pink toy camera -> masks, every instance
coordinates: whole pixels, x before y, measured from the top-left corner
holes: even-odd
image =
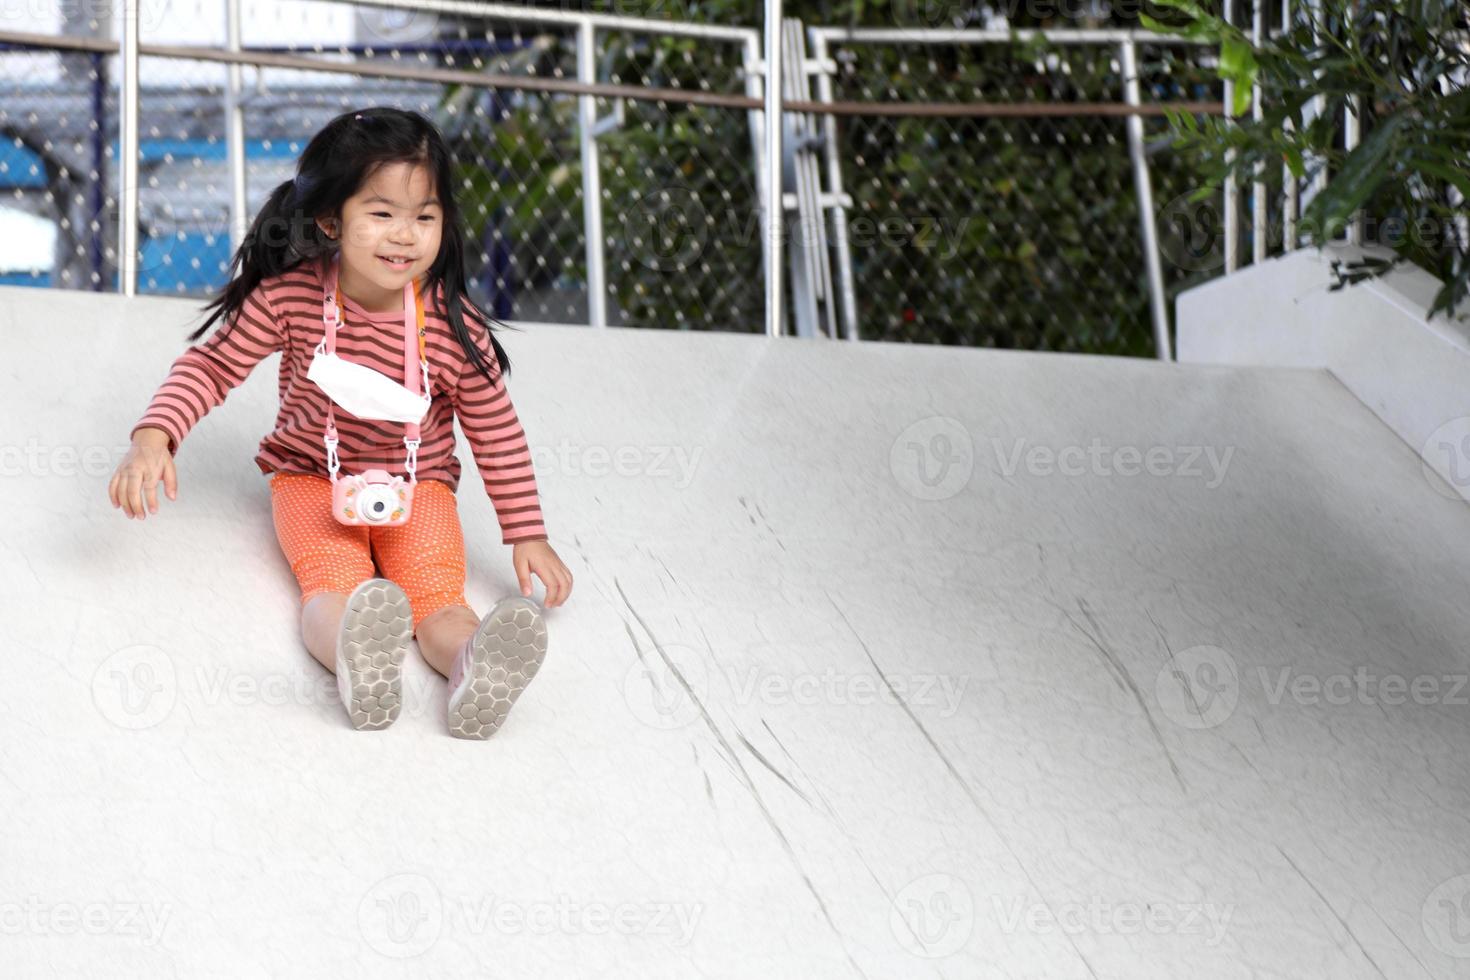
[[[333,482],[333,510],[338,521],[345,525],[398,526],[407,523],[410,516],[414,485],[381,469],[369,469],[359,475],[345,475]]]
[[[332,510],[334,518],[343,525],[399,526],[409,522],[416,475],[417,452],[421,444],[418,421],[406,421],[405,460],[408,481],[377,468],[371,468],[359,475],[347,474],[339,477],[340,461],[337,451],[339,442],[334,417],[332,392],[324,388],[327,394],[327,421],[323,436],[332,488]],[[416,281],[404,284],[404,387],[415,394],[430,391],[423,308]],[[326,264],[324,275],[323,306],[324,335],[316,353],[334,354],[336,330],[341,325],[340,292],[337,281],[339,256],[334,255]],[[417,372],[413,359],[415,337],[418,350]]]

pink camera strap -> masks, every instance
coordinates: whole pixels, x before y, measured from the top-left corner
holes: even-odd
[[[404,284],[404,386],[417,395],[421,392],[420,379],[426,389],[428,382],[428,365],[425,349],[425,324],[423,302],[415,281]],[[338,277],[339,254],[334,254],[326,266],[324,285],[324,305],[323,318],[325,326],[324,346],[327,353],[335,353],[335,333],[341,322],[341,299]],[[338,441],[332,401],[328,398],[328,419],[324,437],[328,455],[328,466],[332,481],[336,482],[340,464],[337,454]],[[405,467],[411,483],[416,484],[416,456],[420,443],[420,424],[406,423],[407,433],[404,440],[406,451]],[[418,370],[414,369],[415,352],[418,356]]]

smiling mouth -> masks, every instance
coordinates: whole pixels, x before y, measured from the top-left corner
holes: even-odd
[[[389,257],[380,255],[378,257],[392,268],[399,270],[407,269],[413,262],[412,257],[404,257],[399,261],[395,261]]]

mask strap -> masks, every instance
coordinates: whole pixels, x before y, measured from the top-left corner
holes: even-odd
[[[416,394],[430,392],[430,386],[425,337],[426,330],[423,303],[416,280],[404,285],[404,350],[405,354],[404,385]],[[336,328],[341,324],[341,304],[338,271],[339,254],[334,254],[328,263],[324,279],[323,304],[324,336],[315,349],[315,354],[334,353]],[[334,420],[333,402],[328,397],[328,419],[324,436],[331,479],[335,482],[341,465],[337,451],[339,441]],[[416,485],[417,452],[421,444],[419,423],[407,423],[405,467],[411,483]],[[415,371],[412,366],[416,334],[420,371]]]
[[[416,394],[427,393],[429,388],[427,359],[424,355],[424,320],[422,299],[419,295],[416,281],[412,280],[404,285],[404,385]],[[406,449],[405,467],[412,485],[416,485],[417,452],[421,443],[419,423],[407,423],[407,431],[404,441]],[[417,345],[421,371],[415,371],[412,364],[415,344],[415,334],[417,334]],[[420,373],[422,373],[422,390],[420,386]]]
[[[341,321],[337,263],[338,258],[335,254],[327,264],[323,297],[323,318],[325,326],[324,336],[315,349],[315,354],[334,353],[336,330]],[[324,436],[327,453],[330,479],[335,484],[340,465],[337,449],[339,441],[335,425],[332,399],[328,396],[328,418]]]

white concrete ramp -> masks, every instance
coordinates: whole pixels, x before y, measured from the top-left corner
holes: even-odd
[[[509,388],[534,449],[550,540],[577,578],[569,604],[549,611],[550,656],[502,731],[486,743],[453,740],[444,729],[445,683],[419,658],[409,661],[404,714],[384,733],[351,731],[330,679],[299,643],[296,586],[273,537],[267,486],[250,459],[274,415],[276,356],[192,432],[177,457],[181,496],[141,523],[111,508],[105,492],[132,425],[198,319],[196,301],[0,288],[5,519],[0,531],[6,646],[0,678],[0,974],[17,977],[992,978],[1463,977],[1470,973],[1470,651],[1470,509],[1326,371],[1188,366],[1077,356],[535,325],[502,334],[515,364]],[[516,583],[489,504],[462,443],[470,600],[482,612]]]

